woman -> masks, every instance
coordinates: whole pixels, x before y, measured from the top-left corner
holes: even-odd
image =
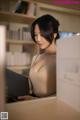
[[[56,91],[56,39],[59,38],[58,27],[59,27],[59,23],[55,18],[50,15],[44,15],[40,17],[33,22],[31,28],[31,35],[33,40],[37,45],[39,48],[38,54],[35,56],[33,58],[30,71],[29,75],[29,79],[31,82],[31,86],[32,94],[36,95],[34,96],[42,97],[51,95],[55,93]]]
[[[54,94],[55,94],[56,90],[56,39],[59,38],[58,27],[59,27],[59,23],[55,18],[50,15],[44,15],[40,17],[33,22],[31,28],[31,35],[34,42],[35,42],[39,49],[38,53],[33,58],[29,74],[29,78],[27,81],[26,78],[21,75],[10,70],[6,69],[5,73],[6,77],[6,81],[8,89],[7,92],[8,93],[7,97],[7,101],[9,102],[13,102],[19,100],[23,100],[27,99],[27,95],[31,94],[36,96],[39,97],[43,97],[48,96]],[[31,87],[30,92],[29,89],[30,85]],[[16,94],[16,90],[17,88],[17,92]],[[28,82],[28,81],[29,79],[29,83]],[[28,84],[30,83],[32,84]],[[21,89],[21,93],[20,91]]]

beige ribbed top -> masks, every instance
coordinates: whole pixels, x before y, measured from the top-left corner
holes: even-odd
[[[56,56],[55,54],[43,53],[38,55],[37,55],[33,57],[32,63],[29,75],[29,77],[32,83],[32,88],[33,88],[32,90],[35,95],[41,97],[50,95],[55,93],[56,89]]]

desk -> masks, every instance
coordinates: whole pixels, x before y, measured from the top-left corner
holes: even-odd
[[[75,110],[71,107],[67,105],[67,104],[60,100],[55,97],[54,98],[52,97],[50,98],[44,98],[36,100],[33,100],[20,102],[9,104],[6,105],[6,108],[9,113],[9,120],[80,120],[80,113]]]

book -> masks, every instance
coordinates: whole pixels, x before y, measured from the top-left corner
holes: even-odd
[[[26,13],[28,16],[35,16],[36,14],[36,3],[30,2],[29,5],[29,7]]]
[[[24,51],[23,50],[23,46],[20,44],[10,44],[9,49],[9,51],[14,52],[12,53],[17,52],[19,51],[20,52]]]

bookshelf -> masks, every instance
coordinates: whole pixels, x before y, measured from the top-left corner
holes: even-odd
[[[23,46],[27,46],[25,47],[29,46],[28,47],[27,50],[25,50],[27,53],[26,54],[26,56],[31,58],[28,59],[33,59],[32,58],[32,57],[36,51],[36,47],[34,42],[33,41],[25,40],[14,40],[8,39],[6,42],[7,46],[9,46],[9,50],[7,50],[8,52],[7,51],[7,55],[9,51],[10,52],[11,50],[12,55],[14,55],[15,55],[15,52],[16,52],[20,53],[17,51],[20,51],[21,54],[24,54],[25,54],[25,53],[26,52],[22,51],[22,48]],[[14,64],[16,64],[16,55],[15,58],[14,57],[14,56],[13,57],[14,62],[11,62],[11,64],[8,60],[6,61],[10,64],[6,66],[7,68],[21,74],[23,70],[24,71],[26,71],[24,70],[29,71],[30,67],[30,65],[29,60],[26,59],[27,62],[28,60],[27,64],[28,62],[28,65],[23,63],[22,65],[23,60],[22,61],[22,63],[20,59],[22,59],[23,59],[23,55],[21,56],[20,54],[21,57],[18,56],[17,59],[19,59],[17,62],[17,65]],[[33,47],[32,50],[33,51],[29,51],[29,47],[30,48]],[[17,48],[19,45],[19,49],[18,47],[16,50],[16,46]],[[32,55],[29,56],[29,53]],[[12,59],[10,56],[9,59]],[[21,50],[18,50],[20,49],[21,49]],[[15,48],[12,48],[13,47]],[[28,49],[28,52],[27,51]],[[28,55],[27,54],[28,53]]]
[[[36,47],[34,42],[30,40],[31,41],[27,40],[13,40],[10,39],[6,40],[6,45],[8,48],[7,52],[5,53],[8,54],[7,57],[6,62],[7,60],[7,65],[6,66],[7,68],[19,73],[22,73],[22,71],[27,70],[25,71],[29,70],[31,62],[32,57],[36,51]],[[24,59],[26,60],[23,60]]]
[[[7,57],[6,57],[6,66],[7,68],[13,70],[13,71],[17,71],[18,73],[22,73],[23,72],[23,70],[29,70],[32,57],[35,54],[36,51],[36,47],[34,43],[30,38],[28,39],[27,38],[26,39],[24,38],[24,40],[20,38],[20,39],[15,39],[15,38],[13,38],[11,39],[11,38],[9,38],[9,36],[7,37],[7,40],[6,40],[6,56],[7,56],[8,53],[12,55],[9,57],[9,55],[8,55],[8,64],[7,64]],[[36,19],[36,16],[33,15],[31,16],[31,15],[23,14],[23,13],[16,13],[10,10],[11,11],[3,9],[2,10],[0,9],[0,24],[5,24],[6,25],[6,30],[9,35],[9,31],[7,30],[7,25],[10,25],[10,29],[12,25],[12,29],[13,29],[13,25],[12,24],[16,25],[15,24],[21,24],[21,25],[24,24],[25,26],[27,25],[30,26],[31,24]],[[15,55],[15,52],[17,54],[17,53],[22,55],[25,54],[25,57],[22,56],[22,58],[20,57],[20,58],[17,57],[17,58],[15,58],[14,54]],[[16,3],[16,0],[14,1],[12,0],[7,1],[9,3],[9,5],[7,4],[9,8],[9,6],[11,7],[10,5],[10,1],[12,1]],[[24,62],[22,61],[19,61],[20,59],[25,59],[26,56],[26,60],[25,61],[27,61],[27,63]],[[12,61],[11,66],[10,63],[11,61],[9,62],[9,59],[12,60],[12,57],[14,61],[14,64],[13,61]],[[16,60],[15,59],[17,59],[17,63],[18,63],[18,60],[20,63],[18,65],[16,64]],[[25,45],[26,50],[23,49]],[[30,57],[30,58],[27,58],[27,57]],[[31,55],[29,56],[29,54]],[[21,33],[21,30],[20,33]],[[29,62],[30,59],[30,62]],[[27,51],[29,51],[27,52]],[[18,25],[19,26],[19,25]],[[21,29],[21,28],[20,28]],[[13,35],[14,36],[14,35]],[[30,39],[30,40],[29,40]],[[31,50],[30,49],[31,49]],[[27,55],[28,55],[28,56]],[[22,62],[23,62],[23,63]],[[27,64],[28,63],[28,64]]]

